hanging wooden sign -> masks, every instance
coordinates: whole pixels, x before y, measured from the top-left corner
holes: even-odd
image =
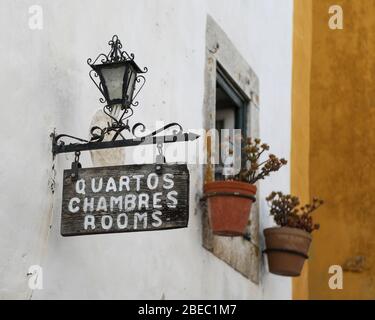
[[[185,164],[166,164],[160,165],[161,170],[156,170],[156,164],[149,164],[145,165],[130,165],[79,169],[77,181],[72,180],[72,170],[64,170],[62,210],[61,221],[61,235],[66,236],[141,231],[149,231],[165,229],[171,229],[187,227],[189,215],[189,172]]]

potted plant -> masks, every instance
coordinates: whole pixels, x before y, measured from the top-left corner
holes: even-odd
[[[299,208],[300,202],[298,198],[289,194],[285,195],[281,192],[272,192],[266,199],[270,206],[270,215],[273,216],[274,220],[279,227],[266,228],[264,231],[266,246],[265,252],[267,253],[269,270],[270,272],[278,275],[295,277],[300,275],[304,262],[308,258],[307,254],[312,240],[311,233],[315,230],[319,229],[319,224],[314,224],[310,214],[323,204],[323,201],[316,198],[313,199],[312,204],[307,204]]]
[[[255,196],[257,189],[255,183],[259,180],[263,179],[271,173],[278,170],[288,162],[284,159],[280,159],[271,153],[264,159],[264,153],[269,150],[269,146],[258,139],[247,138],[242,149],[243,166],[237,175],[223,174],[225,180],[214,181],[206,183],[204,187],[205,196],[208,203],[208,213],[210,226],[214,234],[224,236],[240,236],[244,235],[249,219],[252,203],[255,202]]]

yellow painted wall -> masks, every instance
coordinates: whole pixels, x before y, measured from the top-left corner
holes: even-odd
[[[375,207],[373,203],[375,196],[375,0],[321,0],[317,1],[305,0],[295,0],[293,83],[292,173],[292,192],[304,197],[316,195],[326,200],[326,204],[316,212],[315,218],[321,225],[321,230],[315,232],[308,265],[308,271],[299,279],[293,280],[294,298],[327,299],[375,299]],[[328,267],[333,264],[346,265],[352,260],[351,271],[344,271],[344,290],[331,290],[328,286]],[[328,26],[329,15],[328,9],[333,4],[341,5],[344,13],[344,30],[331,30]],[[301,41],[299,29],[307,32],[306,23],[311,20],[310,37],[305,34]],[[355,257],[364,257],[365,263],[355,263]]]
[[[307,0],[303,1],[295,1],[294,15],[293,42],[293,71],[292,75],[293,79],[292,102],[292,129],[291,166],[291,192],[300,197],[301,201],[306,201],[310,198],[309,185],[310,135],[310,85],[312,27],[312,0]],[[308,283],[307,279],[308,273],[308,264],[306,262],[300,278],[293,280],[293,298],[298,299],[308,299]]]

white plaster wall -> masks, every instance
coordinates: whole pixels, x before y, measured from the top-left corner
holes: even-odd
[[[73,299],[77,298],[118,299],[148,298],[185,299],[201,298],[216,299],[287,299],[291,297],[291,279],[269,275],[262,264],[261,284],[255,285],[201,247],[201,218],[195,207],[202,183],[201,168],[191,166],[191,207],[189,228],[180,230],[64,238],[59,234],[62,170],[70,166],[72,155],[59,155],[53,163],[49,135],[53,129],[85,137],[94,114],[100,108],[99,93],[87,75],[89,68],[85,60],[107,49],[107,42],[114,33],[118,34],[126,50],[134,52],[139,66],[149,66],[146,85],[140,95],[140,106],[135,113],[134,121],[141,120],[153,128],[155,120],[180,122],[184,128],[201,128],[203,121],[203,110],[206,14],[210,14],[224,30],[258,75],[260,82],[260,136],[270,144],[275,155],[290,157],[290,112],[292,29],[292,0],[136,0],[25,1],[1,0],[0,5],[0,58],[1,64],[0,81],[1,95],[0,118],[2,122],[0,129],[0,298]],[[262,200],[273,189],[289,191],[289,168],[285,168],[261,184],[260,195]],[[32,292],[28,289],[26,272],[32,264],[42,265],[44,273],[44,289]],[[44,30],[28,29],[29,5],[42,5],[44,16]],[[261,227],[271,225],[271,220],[267,216],[265,203],[261,200]],[[82,155],[82,166],[91,166],[90,153]]]

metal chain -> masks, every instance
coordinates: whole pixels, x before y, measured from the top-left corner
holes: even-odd
[[[163,144],[159,142],[158,144],[157,142],[157,150],[158,148],[159,155],[163,156],[163,148],[162,150]]]

